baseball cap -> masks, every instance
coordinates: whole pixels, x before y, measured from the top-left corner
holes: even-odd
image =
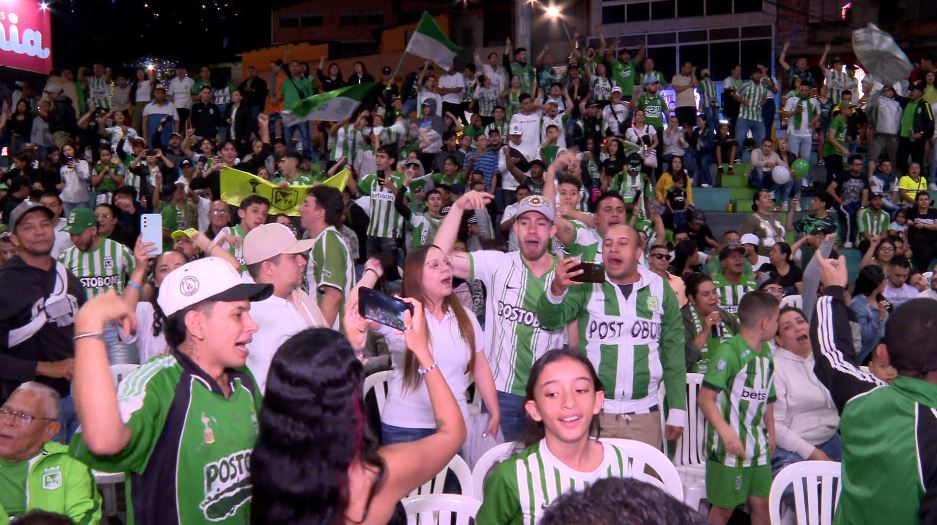
[[[192,162],[188,159],[185,159],[180,162],[181,167],[190,167],[192,166]]]
[[[245,283],[241,276],[229,262],[217,257],[205,257],[183,265],[167,274],[161,285],[157,302],[166,316],[170,316],[186,308],[208,300],[226,302],[244,300],[257,301],[265,299],[271,295],[273,290],[272,285],[249,283]]]
[[[554,221],[555,217],[555,213],[553,205],[541,195],[530,195],[517,203],[516,217],[520,217],[522,214],[533,211],[541,214],[549,220]]]
[[[154,87],[154,91],[159,90],[167,91],[167,89],[165,85],[161,83],[157,83]]]
[[[174,242],[184,238],[190,238],[196,234],[199,231],[193,228],[192,228],[188,228],[184,230],[176,230],[171,233],[171,238]]]
[[[97,225],[97,219],[93,210],[86,207],[81,207],[71,211],[68,217],[66,225],[64,229],[68,234],[80,234],[92,227]]]
[[[303,253],[311,250],[315,243],[314,239],[297,240],[291,230],[285,225],[277,223],[271,223],[262,225],[252,230],[245,236],[243,250],[245,263],[249,265],[264,261],[284,253],[289,254]]]
[[[690,217],[690,222],[697,225],[705,225],[706,222],[705,215],[702,210],[697,209],[691,212]]]
[[[879,192],[874,192],[870,194],[870,199],[879,198],[883,198],[883,193]]]
[[[622,88],[618,86],[614,86],[611,90],[611,93],[622,93]]]
[[[25,200],[13,209],[10,215],[10,221],[11,229],[14,229],[25,215],[30,212],[37,210],[44,211],[47,215],[49,219],[53,219],[55,215],[52,210],[38,202],[27,200]]]
[[[751,233],[747,233],[741,236],[739,245],[743,246],[747,244],[751,244],[757,246],[759,243],[759,238],[755,234]]]
[[[520,125],[516,124],[510,126],[509,134],[512,135],[523,135]]]
[[[587,106],[588,108],[595,107],[601,107],[602,104],[599,101],[593,100],[589,102],[588,102]]]
[[[733,253],[737,253],[744,256],[745,250],[740,246],[727,246],[721,250],[719,254],[719,260],[721,261],[728,257]]]
[[[139,137],[134,137],[136,138],[131,139],[131,143],[134,144],[146,145],[146,141],[143,138]]]
[[[176,132],[173,132],[168,136],[171,138],[175,136],[180,138],[181,140],[182,136],[180,133]]]
[[[62,93],[64,90],[62,86],[56,83],[49,83],[44,87],[44,92],[53,93]]]
[[[650,76],[645,78],[643,84],[646,85],[652,84],[656,84],[658,83],[658,79],[654,76]]]

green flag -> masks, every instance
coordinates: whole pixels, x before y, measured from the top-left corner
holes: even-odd
[[[455,57],[462,49],[452,43],[432,17],[424,11],[415,32],[411,37],[405,52],[430,60],[447,70],[452,66]]]
[[[303,99],[292,107],[283,112],[283,121],[285,126],[291,126],[304,121],[329,121],[336,122],[350,118],[354,112],[376,84],[374,81],[340,88]]]

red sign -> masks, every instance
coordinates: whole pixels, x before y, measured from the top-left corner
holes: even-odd
[[[33,0],[0,0],[0,65],[20,69],[46,74],[52,69],[51,38],[51,15],[49,10],[42,4]]]

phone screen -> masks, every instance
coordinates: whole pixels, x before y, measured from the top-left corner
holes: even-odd
[[[387,295],[369,288],[359,288],[359,313],[362,317],[396,329],[402,331],[405,329],[404,318],[404,312],[408,310],[412,311],[412,307],[404,301]]]
[[[575,282],[584,283],[601,283],[605,282],[605,272],[604,265],[600,264],[585,262],[581,262],[572,268],[571,271],[583,270],[583,273],[571,279]]]

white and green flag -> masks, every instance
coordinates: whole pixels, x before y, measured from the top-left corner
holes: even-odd
[[[434,62],[444,69],[449,69],[452,65],[455,57],[462,49],[452,43],[432,17],[427,12],[423,12],[421,19],[405,50],[406,53],[416,55]]]
[[[285,126],[291,126],[304,121],[329,121],[336,122],[350,118],[354,112],[376,84],[372,81],[340,88],[303,99],[292,107],[283,112],[283,122]]]

